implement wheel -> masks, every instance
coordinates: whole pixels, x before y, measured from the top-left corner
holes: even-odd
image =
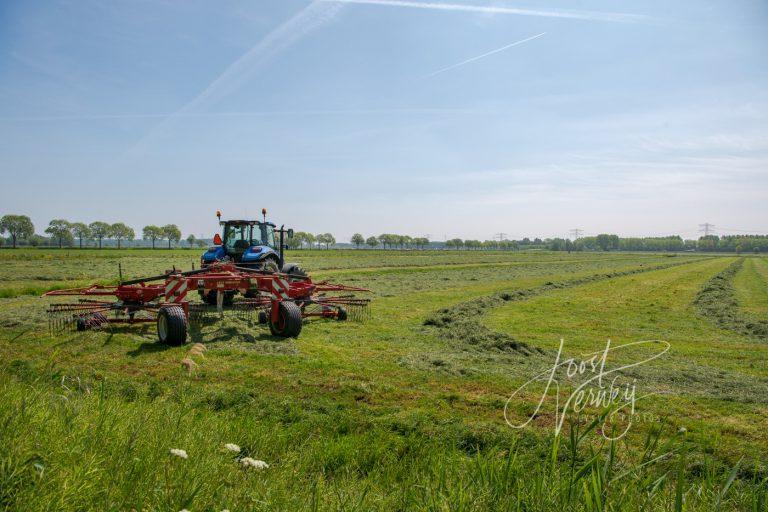
[[[294,263],[288,263],[284,265],[281,272],[288,275],[291,281],[305,281],[308,276],[305,270],[298,265]]]
[[[301,308],[294,303],[289,301],[282,301],[278,303],[278,318],[277,322],[272,322],[270,317],[269,325],[271,333],[276,336],[285,337],[298,337],[302,328],[302,317]]]
[[[181,345],[186,342],[187,334],[187,319],[182,307],[178,306],[168,306],[160,309],[157,316],[157,329],[160,342],[170,345]]]
[[[271,258],[266,258],[261,266],[261,270],[271,273],[275,273],[279,272],[279,267],[278,263],[275,259]]]

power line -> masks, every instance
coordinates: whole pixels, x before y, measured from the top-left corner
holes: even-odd
[[[574,237],[574,240],[580,238],[580,236],[585,232],[581,229],[575,228],[570,230],[570,234]]]
[[[715,225],[714,225],[710,223],[699,224],[699,232],[703,232],[704,233],[704,237],[708,237],[712,231],[713,233],[714,231]]]
[[[500,233],[496,233],[494,236],[494,240],[496,238],[498,238],[499,241],[504,241],[502,240],[506,239],[507,233],[501,232]]]

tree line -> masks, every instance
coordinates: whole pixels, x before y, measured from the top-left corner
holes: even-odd
[[[325,247],[327,249],[336,244],[336,238],[330,233],[313,234],[308,232],[296,231],[293,237],[285,241],[289,249],[300,249],[305,248],[309,249]]]
[[[134,229],[121,222],[111,224],[103,221],[95,221],[87,224],[83,222],[71,222],[65,219],[52,219],[44,232],[49,236],[51,241],[60,248],[74,245],[76,239],[80,248],[87,246],[89,242],[96,242],[101,249],[104,240],[113,240],[117,242],[117,247],[121,248],[123,243],[134,240],[136,236]],[[0,234],[8,234],[13,248],[23,241],[26,245],[35,246],[44,245],[47,239],[35,233],[35,228],[30,218],[24,215],[5,215],[0,220]],[[163,226],[146,225],[142,231],[142,238],[151,242],[154,249],[157,241],[167,240],[169,248],[180,241],[182,236],[181,230],[174,224],[168,224]],[[205,247],[207,243],[190,234],[186,240],[190,247],[196,246]],[[0,246],[5,242],[5,238],[0,238]]]
[[[427,248],[461,250],[517,250],[536,249],[556,251],[628,251],[679,252],[684,251],[754,253],[768,252],[768,235],[735,235],[723,236],[709,235],[696,240],[684,239],[679,236],[655,237],[620,237],[615,234],[601,234],[571,240],[563,238],[524,238],[520,240],[479,240],[454,238],[441,243],[431,241],[427,238],[387,233],[366,237],[356,232],[349,240],[356,248],[411,249],[421,250]],[[51,220],[45,231],[51,239],[37,235],[31,219],[24,215],[5,215],[0,220],[0,234],[7,234],[14,249],[20,241],[32,246],[45,245],[49,240],[59,247],[72,246],[76,239],[80,248],[95,240],[101,249],[104,240],[115,240],[119,249],[124,242],[135,240],[136,234],[132,228],[121,222],[112,224],[100,221],[87,223],[57,219]],[[330,233],[314,234],[298,230],[292,238],[286,241],[289,249],[330,248],[336,244],[336,238]],[[169,249],[182,240],[182,232],[174,223],[162,226],[149,225],[142,228],[142,239],[150,241],[153,249],[158,241],[167,241]],[[190,247],[206,247],[209,243],[190,234],[185,240]],[[0,247],[7,241],[0,237]]]
[[[361,233],[356,233],[351,237],[350,241],[357,249],[364,245],[372,248],[381,247],[385,249],[423,249],[430,245],[430,241],[425,237],[412,237],[407,235],[389,234],[381,234],[377,236],[372,236],[365,238]]]
[[[635,251],[668,252],[696,251],[703,252],[731,252],[736,253],[751,252],[755,253],[768,252],[768,235],[737,235],[720,237],[713,235],[702,237],[696,240],[683,238],[679,236],[655,237],[620,237],[614,234],[600,234],[596,236],[579,238],[572,242],[566,239],[549,239],[543,242],[544,248],[556,251],[570,250],[577,251]]]

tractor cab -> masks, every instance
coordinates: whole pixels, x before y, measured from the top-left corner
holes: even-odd
[[[283,266],[283,239],[285,234],[292,236],[293,230],[276,229],[275,224],[266,221],[266,209],[262,210],[263,221],[253,220],[233,220],[221,221],[221,212],[217,210],[220,225],[223,229],[223,238],[217,233],[214,238],[214,245],[201,257],[201,265],[206,266],[217,261],[232,261],[242,266],[271,271],[279,271]]]
[[[223,247],[227,255],[237,262],[241,261],[246,253],[253,252],[252,249],[258,248],[263,250],[268,249],[275,251],[279,250],[275,240],[275,225],[271,223],[254,221],[238,220],[229,220],[221,223],[224,229]]]

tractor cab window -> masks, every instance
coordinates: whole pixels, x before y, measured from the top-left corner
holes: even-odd
[[[259,224],[254,227],[254,241],[260,245],[263,245],[275,248],[275,240],[274,229],[272,226],[265,224]]]
[[[225,238],[224,243],[227,250],[233,252],[242,252],[250,246],[250,226],[246,225],[232,225],[225,228]]]

